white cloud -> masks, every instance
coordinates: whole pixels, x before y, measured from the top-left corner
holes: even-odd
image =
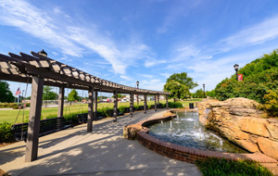
[[[166,63],[166,61],[164,60],[150,59],[148,59],[144,62],[144,66],[148,68],[149,67],[150,67],[160,64]]]
[[[45,41],[56,47],[61,48],[62,52],[72,56],[80,56],[83,50],[67,38],[61,31],[56,33],[56,31],[60,30],[56,28],[55,24],[53,24],[53,19],[46,14],[41,12],[41,10],[24,1],[1,0],[0,3],[1,10],[0,15],[0,19],[4,24],[17,27],[23,31],[28,33]]]
[[[124,74],[127,67],[135,62],[136,60],[141,59],[151,53],[149,48],[145,44],[135,41],[125,41],[123,45],[118,44],[112,39],[106,36],[95,28],[83,26],[79,27],[72,26],[67,20],[69,16],[60,9],[56,7],[50,11],[56,14],[63,14],[64,19],[56,21],[55,17],[51,13],[43,12],[44,11],[24,1],[14,0],[0,0],[0,21],[7,25],[16,27],[23,31],[48,43],[57,48],[61,49],[62,53],[72,56],[77,56],[79,57],[83,55],[84,51],[89,50],[96,53],[110,63],[115,73]]]
[[[159,74],[166,78],[170,77],[172,75],[169,73],[161,73]]]
[[[165,82],[164,82],[159,79],[148,79],[146,80],[142,80],[140,83],[140,87],[146,89],[155,90],[162,91],[163,89],[163,85],[164,87]]]
[[[228,51],[235,48],[247,46],[252,45],[260,44],[278,37],[278,16],[273,16],[275,17],[269,18],[259,23],[252,26],[246,28],[220,41],[218,45],[224,47],[219,47],[224,51]]]
[[[140,77],[149,78],[149,79],[153,78],[153,75],[147,74],[139,74]]]
[[[120,75],[120,79],[121,78],[128,81],[132,81],[133,79],[126,75]]]
[[[198,88],[204,83],[207,85],[207,89],[209,90],[214,89],[217,84],[225,78],[230,76],[235,73],[234,70],[233,65],[237,63],[238,64],[242,67],[253,60],[260,57],[265,53],[271,52],[273,50],[273,46],[268,48],[264,48],[255,50],[250,50],[243,53],[230,55],[213,60],[205,60],[192,63],[191,65],[187,67],[189,69],[193,71],[191,75],[192,76],[193,76],[195,81],[197,81],[200,86]]]

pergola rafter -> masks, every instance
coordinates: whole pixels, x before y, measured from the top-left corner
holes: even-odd
[[[93,127],[92,122],[94,115],[97,111],[97,91],[106,92],[114,93],[114,111],[113,115],[116,122],[118,113],[117,106],[117,94],[120,93],[130,94],[131,98],[130,105],[131,116],[133,111],[134,95],[144,95],[144,109],[146,114],[147,104],[147,95],[151,95],[155,97],[155,111],[157,108],[157,99],[159,103],[159,96],[162,95],[166,96],[166,100],[169,93],[166,92],[143,89],[127,86],[103,79],[90,74],[83,71],[60,62],[32,51],[30,55],[20,52],[19,55],[13,53],[9,53],[9,56],[0,54],[0,79],[3,80],[13,81],[27,83],[32,83],[31,104],[29,116],[28,132],[26,148],[26,161],[32,161],[37,159],[39,129],[41,112],[42,98],[42,89],[44,85],[55,86],[60,88],[59,93],[59,98],[58,117],[62,119],[63,115],[64,89],[67,88],[87,90],[89,95],[88,114],[88,132],[91,132]],[[61,124],[61,120],[59,120],[57,124]],[[168,107],[168,101],[166,101],[166,106]]]

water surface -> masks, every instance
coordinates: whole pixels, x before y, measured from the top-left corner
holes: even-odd
[[[188,147],[192,147],[204,150],[208,150],[225,152],[238,153],[242,153],[246,151],[235,145],[231,143],[214,132],[205,128],[205,127],[201,125],[198,119],[198,112],[180,112],[176,114],[178,117],[166,122],[161,121],[161,123],[153,124],[155,125],[150,126],[150,130],[149,134],[161,140]]]

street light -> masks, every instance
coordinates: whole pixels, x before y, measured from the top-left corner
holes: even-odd
[[[42,56],[47,57],[47,53],[42,49],[42,50],[37,53]]]
[[[203,86],[204,98],[206,98],[205,88],[205,84],[203,84]]]
[[[137,79],[136,84],[137,89],[139,89],[139,81]],[[137,105],[139,105],[139,97],[137,93]]]
[[[236,79],[238,82],[238,72],[239,66],[240,65],[236,64],[235,63],[234,68],[236,72]]]

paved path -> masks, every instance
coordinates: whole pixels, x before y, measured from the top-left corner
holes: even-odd
[[[138,175],[164,176],[162,175],[196,176],[201,174],[195,165],[167,158],[151,151],[144,147],[136,141],[124,139],[122,136],[122,129],[124,125],[131,124],[148,117],[160,115],[163,111],[156,113],[149,111],[146,116],[143,112],[136,112],[133,118],[126,116],[119,118],[117,123],[113,123],[110,119],[106,119],[96,122],[92,133],[86,133],[86,124],[81,125],[45,136],[40,138],[39,153],[39,159],[30,163],[24,163],[25,142],[18,142],[11,145],[0,148],[0,168],[13,175],[31,176],[48,175],[100,175],[110,176],[119,175],[134,176]]]

